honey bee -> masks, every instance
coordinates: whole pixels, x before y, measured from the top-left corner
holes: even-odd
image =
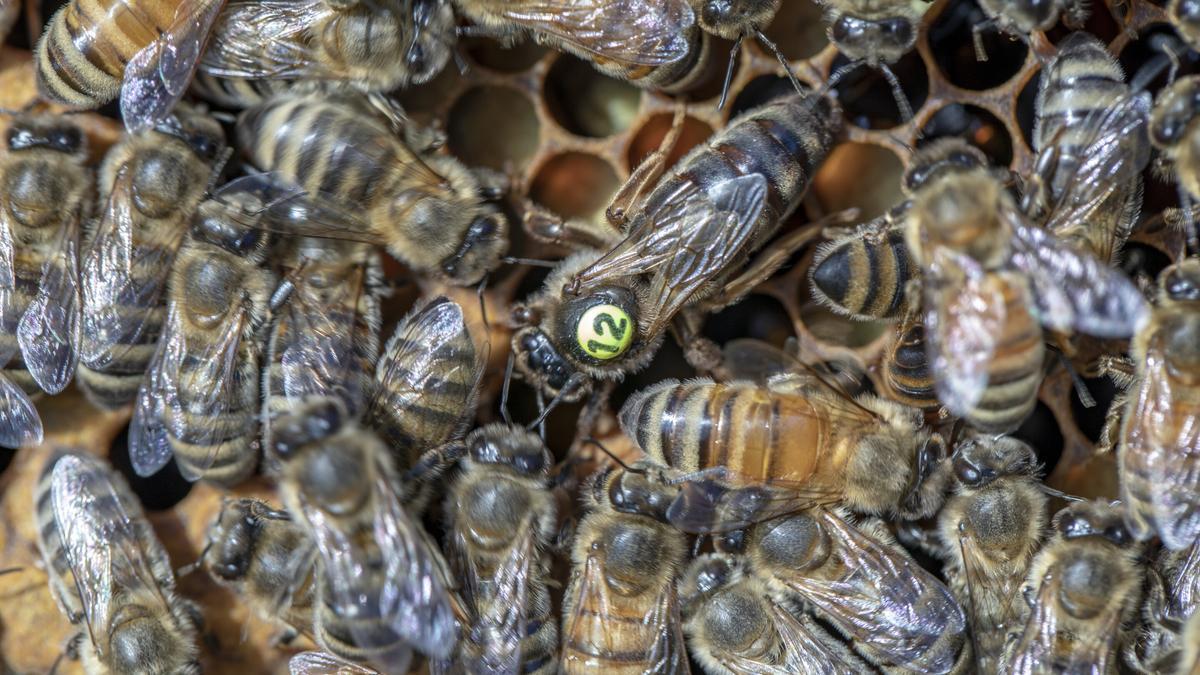
[[[1081,502],[1070,505],[1054,516],[1052,537],[1032,561],[1024,590],[1032,600],[1029,617],[1018,638],[1009,644],[1002,672],[1025,674],[1075,672],[1104,673],[1116,671],[1118,651],[1129,639],[1143,580],[1136,549],[1117,509],[1102,502]]]
[[[242,113],[237,123],[237,139],[254,166],[306,191],[304,197],[280,205],[292,213],[284,219],[295,234],[348,239],[381,245],[416,272],[465,286],[477,283],[498,264],[507,247],[505,217],[492,205],[483,203],[483,188],[476,176],[451,156],[422,156],[397,135],[379,107],[362,95],[346,89],[291,90]],[[318,162],[309,161],[315,155],[327,159]]]
[[[120,96],[121,115],[128,130],[134,132],[152,128],[168,116],[187,88],[210,30],[224,4],[223,0],[210,0],[150,2],[146,0],[71,0],[52,17],[34,52],[38,91],[43,99],[75,109],[96,109]]]
[[[1166,158],[1172,173],[1177,181],[1184,215],[1190,218],[1193,208],[1192,201],[1200,198],[1200,162],[1196,158],[1193,149],[1198,128],[1194,121],[1199,117],[1195,101],[1200,87],[1200,76],[1190,75],[1178,79],[1161,92],[1152,110],[1149,126],[1149,136],[1152,143]],[[1188,227],[1185,233],[1193,250],[1200,250],[1200,234],[1195,227]]]
[[[156,351],[137,395],[129,435],[129,448],[132,466],[139,475],[152,475],[175,456],[181,473],[190,480],[202,479],[229,486],[245,478],[257,466],[260,365],[269,301],[275,278],[262,264],[267,254],[269,236],[258,227],[265,206],[262,195],[252,190],[254,184],[239,180],[229,184],[199,206],[189,232],[170,271],[166,315]]]
[[[838,511],[816,508],[758,524],[747,535],[745,547],[751,566],[765,576],[774,591],[812,606],[817,615],[848,637],[862,655],[876,665],[929,673],[963,672],[971,657],[965,614],[948,589],[899,549],[880,526],[854,527]]]
[[[1142,192],[1141,173],[1149,161],[1150,145],[1146,128],[1151,106],[1149,93],[1132,94],[1124,79],[1123,71],[1102,42],[1089,33],[1075,32],[1063,40],[1055,57],[1043,69],[1035,106],[1034,147],[1037,152],[1035,189],[1026,194],[1021,207],[1025,214],[1066,243],[1079,242],[1104,262],[1113,265],[1141,210]],[[1049,212],[1052,217],[1042,222],[1039,214]]]
[[[460,306],[443,296],[415,308],[398,323],[377,364],[372,395],[365,408],[364,423],[379,434],[400,466],[406,469],[414,466],[423,454],[459,439],[465,431],[474,410],[479,383],[483,373],[484,359],[477,353]]]
[[[197,606],[176,594],[174,573],[165,550],[157,539],[138,502],[121,476],[97,459],[81,454],[66,454],[47,464],[39,480],[35,506],[38,523],[38,545],[49,576],[52,593],[71,624],[85,624],[68,649],[69,653],[78,645],[84,671],[89,675],[150,673],[199,674],[200,670],[196,640],[200,616]]]
[[[316,586],[315,545],[301,524],[295,521],[288,512],[273,508],[265,502],[254,499],[226,500],[207,533],[207,542],[201,559],[215,582],[235,592],[259,619],[282,627],[277,642],[288,642],[298,634],[314,635],[313,608]]]
[[[1177,34],[1187,42],[1193,49],[1200,45],[1200,6],[1193,0],[1170,0],[1166,6],[1167,15]]]
[[[474,618],[465,634],[460,657],[467,672],[514,673],[553,673],[557,668],[558,629],[547,584],[550,561],[546,553],[556,534],[556,505],[548,486],[551,456],[537,435],[505,424],[492,424],[476,430],[465,441],[467,455],[460,460],[461,473],[452,484],[445,503],[448,531],[446,551],[452,572],[464,582],[464,597]]]
[[[280,467],[280,485],[284,503],[316,544],[322,577],[319,581],[315,623],[318,644],[328,652],[351,661],[368,662],[387,672],[406,672],[413,648],[433,658],[448,658],[458,642],[458,624],[455,617],[456,600],[448,586],[447,566],[430,538],[401,505],[400,484],[387,447],[377,436],[356,424],[338,399],[314,397],[296,405],[291,413],[276,418],[271,451]]]
[[[1163,549],[1148,572],[1146,595],[1143,613],[1145,631],[1138,641],[1137,661],[1144,665],[1144,669],[1153,672],[1191,672],[1187,669],[1172,668],[1170,664],[1180,661],[1183,649],[1195,650],[1194,635],[1188,636],[1185,631],[1195,629],[1189,622],[1200,602],[1200,547],[1194,544],[1183,550]],[[1187,664],[1195,663],[1194,657],[1186,659]]]
[[[678,584],[684,622],[683,626],[691,652],[709,675],[732,675],[736,673],[797,673],[807,675],[838,675],[843,673],[868,672],[870,667],[806,615],[797,616],[772,596],[756,570],[750,568],[745,557],[724,554],[707,554],[695,559],[684,572]]]
[[[681,626],[675,580],[687,553],[684,535],[665,522],[665,510],[674,492],[659,476],[622,470],[609,470],[596,475],[582,493],[587,512],[580,524],[571,551],[572,573],[563,602],[562,671],[568,674],[603,672],[627,674],[688,672],[688,661]]]
[[[925,428],[920,412],[868,394],[851,399],[794,374],[772,378],[764,387],[743,382],[715,383],[707,380],[665,381],[631,396],[619,414],[621,425],[653,462],[696,479],[682,482],[683,492],[671,508],[670,521],[689,533],[739,529],[749,524],[817,505],[843,503],[855,511],[872,514],[895,513],[912,520],[930,515],[940,506],[948,476],[941,460],[942,440]]]
[[[1127,396],[1119,437],[1118,460],[1121,499],[1127,505],[1124,514],[1130,533],[1140,541],[1157,535],[1168,549],[1179,550],[1191,546],[1200,534],[1200,504],[1196,500],[1193,455],[1200,447],[1200,379],[1200,312],[1200,259],[1188,258],[1162,272],[1159,281],[1159,301],[1146,325],[1133,338],[1130,350],[1136,365],[1134,385]]]
[[[262,2],[237,1],[228,3],[212,31],[212,38],[200,62],[200,70],[209,75],[248,83],[257,80],[347,80],[367,90],[388,92],[403,86],[425,83],[439,73],[451,55],[455,36],[455,18],[452,5],[445,0],[304,0],[300,2],[269,0]]]
[[[911,120],[913,116],[911,107],[891,67],[914,48],[923,12],[906,0],[823,0],[828,39],[849,62],[827,78],[827,87],[831,88],[853,70],[864,66],[877,71],[887,80],[903,121]]]
[[[511,339],[517,366],[524,377],[544,392],[568,401],[580,399],[593,379],[614,380],[645,366],[660,346],[667,328],[682,310],[728,305],[779,266],[742,264],[774,234],[780,222],[795,209],[832,144],[841,123],[840,112],[800,93],[744,113],[705,144],[692,150],[661,181],[666,155],[682,128],[682,112],[660,150],[640,165],[607,210],[613,225],[627,224],[624,238],[606,251],[586,250],[567,258],[548,276],[544,288],[517,311],[522,324]],[[807,231],[771,245],[779,264],[812,235]],[[539,224],[541,235],[571,233],[573,225],[549,218]]]
[[[589,62],[603,73],[625,80],[638,87],[676,93],[693,88],[706,79],[710,39],[697,25],[690,0],[455,0],[458,13],[479,26],[467,32],[492,36],[505,41],[527,34],[537,42],[574,55]]]
[[[951,461],[955,478],[954,490],[938,517],[938,534],[949,587],[966,611],[972,633],[977,667],[984,673],[996,672],[1009,634],[1025,624],[1030,611],[1020,592],[1033,557],[1039,549],[1046,524],[1047,497],[1038,480],[1036,458],[1032,449],[1020,440],[1002,437],[972,437],[957,444]]]
[[[80,316],[78,250],[81,223],[89,216],[93,178],[86,166],[85,138],[78,126],[59,116],[17,116],[7,130],[4,156],[0,156],[0,369],[0,446],[14,448],[26,443],[41,443],[43,431],[41,421],[29,397],[39,390],[55,394],[66,388],[75,370]]]
[[[263,442],[269,448],[273,418],[289,410],[295,402],[310,396],[337,396],[352,416],[360,415],[373,390],[372,373],[379,351],[380,312],[379,303],[383,290],[383,274],[377,252],[371,245],[344,240],[299,237],[283,243],[285,248],[281,261],[283,280],[272,298],[273,318],[268,346],[267,370],[264,374]]]
[[[107,153],[100,172],[104,208],[82,259],[82,316],[78,381],[91,402],[104,409],[115,409],[133,401],[158,339],[165,312],[165,293],[171,264],[182,243],[193,214],[203,198],[209,177],[219,171],[225,136],[217,121],[198,111],[182,105],[155,127],[127,136]]]
[[[939,398],[950,412],[963,418],[983,433],[1002,433],[1016,429],[1034,407],[1037,388],[1042,378],[1044,353],[1043,327],[1062,333],[1076,332],[1103,338],[1129,337],[1147,320],[1148,307],[1139,290],[1120,272],[1108,266],[1087,250],[1062,241],[1053,234],[1030,223],[995,176],[979,169],[943,174],[919,187],[905,223],[909,254],[921,264],[925,334]]]
[[[1083,0],[1051,0],[1047,2],[1031,2],[1027,0],[979,0],[979,5],[988,19],[972,26],[977,61],[986,61],[987,57],[982,45],[982,33],[989,29],[997,29],[1008,36],[1028,43],[1030,34],[1036,31],[1044,32],[1057,24],[1061,15],[1065,25],[1073,29],[1081,28],[1090,14],[1089,4]],[[1116,17],[1120,26],[1123,17]]]
[[[923,411],[927,416],[940,410],[941,404],[937,397],[936,386],[927,355],[924,325],[918,312],[910,312],[903,321],[896,324],[893,334],[881,361],[882,394],[903,405]]]

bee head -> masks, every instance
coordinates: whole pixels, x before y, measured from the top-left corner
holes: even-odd
[[[1019,30],[1026,33],[1036,30],[1047,30],[1057,21],[1059,12],[1059,3],[1055,0],[1011,0],[1011,10],[1006,13],[1015,19]]]
[[[1128,545],[1132,540],[1132,536],[1124,523],[1121,512],[1116,508],[1105,503],[1097,501],[1073,503],[1059,512],[1054,519],[1055,530],[1066,540],[1088,537],[1101,537],[1120,547]]]
[[[196,238],[231,252],[239,254],[249,253],[264,246],[269,236],[265,231],[246,225],[247,209],[240,205],[225,202],[215,197],[202,203],[193,221],[191,231]]]
[[[1167,268],[1160,274],[1159,281],[1160,292],[1164,298],[1176,302],[1187,302],[1191,303],[1200,301],[1200,260],[1193,258],[1188,258]]]
[[[537,476],[545,474],[551,462],[549,453],[539,436],[525,429],[504,424],[491,424],[476,430],[469,435],[466,442],[472,460],[479,463],[501,465],[507,466],[522,475]]]
[[[467,228],[456,251],[440,263],[440,270],[450,283],[464,286],[476,284],[490,271],[497,267],[508,246],[507,233],[507,219],[499,211],[489,207],[473,219]]]
[[[922,187],[935,179],[948,174],[986,168],[988,164],[987,158],[981,150],[957,138],[950,137],[936,140],[921,148],[914,157],[910,166],[903,176],[902,183],[906,194],[913,195]]]
[[[1181,78],[1163,90],[1153,108],[1149,126],[1149,136],[1154,145],[1160,148],[1170,148],[1181,143],[1184,139],[1200,111],[1200,77],[1190,76]],[[1200,2],[1189,0],[1193,4],[1200,8]]]
[[[844,13],[838,16],[828,28],[829,38],[848,59],[865,61],[869,64],[880,62],[891,64],[896,62],[911,49],[916,39],[917,29],[912,20],[902,15],[871,20]]]
[[[1005,208],[1008,197],[998,180],[986,171],[974,170],[959,174],[944,175],[923,187],[915,197],[910,222],[916,224],[920,230],[918,241],[944,247],[966,255],[988,268],[996,264],[1007,252],[1008,232],[1001,217],[1001,211]]]
[[[430,80],[442,70],[451,55],[451,40],[455,30],[455,19],[451,4],[440,0],[415,0],[409,14],[410,21],[407,25],[411,28],[412,33],[403,57],[410,84],[421,84]]]
[[[252,510],[252,503],[248,500],[241,500],[231,504],[221,511],[217,521],[210,530],[210,547],[205,557],[208,568],[215,575],[227,581],[236,581],[244,577],[252,560],[260,528],[259,520]]]
[[[959,483],[965,486],[976,488],[985,486],[1001,476],[1018,474],[1030,471],[1036,463],[1035,455],[1030,447],[1021,441],[1008,437],[1002,437],[995,439],[972,438],[959,444],[952,459],[952,465],[955,476]]]
[[[82,155],[85,147],[84,135],[79,127],[64,118],[53,116],[43,117],[18,117],[6,132],[6,140],[8,148],[13,151],[37,148],[50,150],[70,155]]]
[[[340,431],[346,422],[347,413],[342,403],[336,398],[323,397],[311,399],[299,405],[293,412],[279,417],[272,424],[273,451],[281,458],[285,460],[295,456],[301,448],[329,437]]]
[[[1197,38],[1200,34],[1200,0],[1177,0],[1168,4],[1168,12],[1171,22],[1183,37],[1193,44],[1197,43]]]
[[[668,522],[667,512],[677,495],[677,491],[663,481],[657,474],[653,475],[646,471],[614,471],[608,483],[608,501],[616,511],[649,517],[662,522]]]
[[[214,162],[225,148],[225,136],[223,130],[215,120],[197,111],[180,107],[171,115],[159,121],[153,129],[157,133],[180,140],[199,158],[206,163]]]
[[[558,313],[556,332],[566,344],[572,357],[585,364],[596,366],[608,364],[622,357],[638,340],[638,299],[631,290],[618,286],[604,286],[596,289],[583,296],[567,299]]]

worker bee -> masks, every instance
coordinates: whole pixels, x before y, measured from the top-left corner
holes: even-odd
[[[131,133],[152,128],[168,116],[187,88],[210,30],[224,4],[223,0],[210,0],[151,2],[144,0],[71,0],[52,17],[34,52],[38,91],[44,99],[75,109],[96,109],[120,96],[121,116]]]
[[[911,107],[898,79],[890,67],[913,49],[917,38],[922,11],[906,0],[823,0],[828,39],[849,62],[829,75],[826,86],[832,88],[853,70],[864,66],[879,72],[888,83],[903,121],[911,120],[913,116]]]
[[[1030,611],[1020,592],[1033,557],[1039,548],[1046,524],[1047,496],[1037,478],[1037,461],[1032,449],[1020,440],[1002,437],[972,437],[957,444],[951,461],[955,479],[953,492],[938,516],[938,534],[949,587],[966,611],[973,637],[976,662],[980,672],[996,673],[1008,635],[1025,624]]]
[[[1119,65],[1102,42],[1089,33],[1075,32],[1063,40],[1055,57],[1043,69],[1036,101],[1033,145],[1038,154],[1034,181],[1036,188],[1024,196],[1022,211],[1066,243],[1079,242],[1105,263],[1113,264],[1141,209],[1142,187],[1141,173],[1149,160],[1150,146],[1146,128],[1151,105],[1149,93],[1132,94]],[[1050,212],[1051,217],[1043,222],[1039,215]]]
[[[195,605],[176,594],[174,573],[167,555],[124,479],[97,459],[81,454],[65,454],[48,463],[39,479],[35,506],[38,523],[38,545],[49,576],[52,593],[71,624],[85,623],[72,645],[79,645],[84,670],[88,675],[149,673],[199,674],[200,670],[196,637],[201,615]]]
[[[427,82],[437,74],[449,59],[455,38],[455,19],[452,5],[444,0],[374,0],[367,2],[336,0],[304,0],[300,2],[269,0],[265,2],[240,1],[227,3],[212,31],[212,38],[200,62],[201,71],[213,76],[249,82],[256,80],[348,80],[368,90],[388,92],[403,86]]]
[[[1193,0],[1170,0],[1166,6],[1167,15],[1177,34],[1187,42],[1193,49],[1200,45],[1200,6]]]
[[[1172,666],[1181,660],[1183,650],[1190,647],[1194,652],[1195,646],[1187,643],[1195,637],[1184,635],[1187,629],[1196,630],[1190,624],[1189,617],[1196,616],[1195,611],[1200,601],[1200,548],[1195,543],[1183,550],[1163,549],[1147,571],[1146,597],[1143,609],[1144,631],[1137,641],[1136,662],[1143,664],[1145,670],[1152,672],[1177,672],[1186,673],[1191,671]],[[1195,663],[1194,658],[1188,658],[1187,664]]]
[[[988,19],[972,26],[977,61],[986,61],[987,57],[982,45],[982,33],[989,29],[997,29],[1008,36],[1028,43],[1030,34],[1036,31],[1044,32],[1057,24],[1061,15],[1065,25],[1073,29],[1081,28],[1090,14],[1089,4],[1083,0],[1051,0],[1047,2],[1030,2],[1026,0],[979,0],[979,5]],[[1119,24],[1124,17],[1117,17]]]
[[[1131,625],[1136,613],[1143,578],[1138,562],[1138,552],[1124,526],[1118,509],[1101,502],[1078,502],[1060,511],[1053,520],[1053,535],[1042,550],[1033,559],[1024,591],[1031,600],[1029,617],[1019,637],[1009,644],[1002,672],[1021,673],[1079,672],[1102,673],[1115,672],[1118,652],[1131,637]]]
[[[377,432],[391,450],[396,462],[405,469],[412,468],[423,454],[461,438],[472,416],[484,364],[482,355],[477,353],[460,306],[443,296],[416,307],[398,323],[377,364],[372,395],[365,408],[364,424]]]
[[[759,672],[828,675],[870,671],[869,666],[809,617],[794,614],[771,594],[757,570],[751,569],[745,557],[722,554],[707,554],[695,559],[684,572],[678,583],[685,632],[691,653],[709,675]]]
[[[476,176],[451,156],[422,156],[398,136],[379,105],[360,94],[346,89],[292,90],[242,113],[236,126],[239,143],[255,166],[306,191],[303,199],[292,199],[280,206],[292,212],[286,220],[294,234],[350,239],[386,246],[389,252],[416,272],[461,285],[475,284],[497,266],[507,246],[505,217],[492,205],[483,203],[482,188]]]
[[[472,625],[465,633],[460,657],[468,672],[553,673],[557,667],[558,628],[546,582],[549,576],[547,549],[556,535],[556,506],[548,485],[551,456],[537,435],[506,424],[492,424],[476,430],[466,439],[466,456],[460,461],[461,473],[452,484],[444,505],[448,529],[446,552],[453,573],[464,582],[464,599],[471,609]]]
[[[258,618],[282,627],[277,642],[288,642],[298,634],[313,635],[313,604],[316,588],[315,545],[302,525],[294,520],[288,512],[273,508],[265,502],[254,499],[226,500],[207,532],[207,542],[200,559],[216,583],[233,590]]]
[[[42,423],[29,397],[39,390],[53,394],[64,390],[75,371],[80,313],[78,266],[78,248],[81,223],[89,216],[92,187],[92,173],[85,167],[86,151],[82,130],[64,118],[52,116],[17,116],[7,130],[4,155],[0,157],[0,369],[0,446],[13,448],[42,441]]]
[[[699,479],[682,483],[683,492],[670,511],[671,522],[689,533],[739,529],[749,524],[820,504],[844,503],[854,511],[873,514],[895,513],[912,520],[930,515],[940,506],[948,476],[941,460],[942,440],[925,428],[920,412],[868,394],[850,398],[797,374],[773,377],[764,387],[743,382],[719,383],[700,379],[681,383],[670,379],[630,396],[620,413],[621,426],[654,463]],[[718,434],[706,433],[709,428],[723,430]]]
[[[596,249],[581,251],[566,259],[548,276],[543,289],[516,313],[522,324],[511,339],[517,366],[526,379],[550,395],[562,394],[563,400],[579,400],[593,379],[617,379],[646,365],[660,346],[666,329],[683,309],[718,308],[735,300],[772,272],[812,235],[807,231],[772,244],[773,265],[750,264],[743,273],[743,263],[774,234],[781,220],[795,209],[832,144],[841,123],[840,112],[807,95],[798,94],[768,104],[735,118],[727,128],[685,156],[665,178],[657,180],[665,168],[665,149],[673,146],[682,128],[682,110],[659,151],[644,161],[607,210],[613,225],[627,224],[624,238],[604,252]],[[539,224],[542,235],[570,233],[572,225],[549,218]]]
[[[170,273],[166,315],[158,345],[136,399],[129,435],[129,449],[133,469],[142,476],[154,474],[175,455],[181,473],[190,480],[203,479],[229,486],[243,479],[256,467],[258,455],[259,368],[273,275],[261,266],[267,254],[269,236],[259,226],[265,202],[252,183],[236,180],[199,205],[188,235],[178,253]]]
[[[678,598],[674,581],[688,553],[683,534],[665,522],[665,509],[675,493],[661,477],[644,471],[606,470],[593,477],[582,493],[587,512],[579,525],[571,552],[572,572],[563,603],[562,670],[569,674],[590,672],[637,673],[687,673],[687,655],[680,622]]]
[[[129,135],[108,151],[100,171],[101,199],[105,205],[82,259],[82,317],[78,374],[80,385],[93,403],[105,409],[115,409],[132,401],[155,349],[163,320],[168,273],[197,206],[203,198],[210,177],[219,170],[225,135],[217,121],[196,110],[182,106],[153,128]]]
[[[884,668],[896,667],[926,673],[962,672],[971,655],[964,612],[946,587],[902,552],[880,525],[857,527],[846,521],[844,513],[819,507],[758,524],[746,535],[745,550],[751,566],[767,579],[770,587],[781,595],[793,597],[811,606],[816,614],[845,635],[865,658]]]
[[[1160,273],[1158,302],[1149,322],[1133,338],[1130,350],[1136,365],[1134,385],[1127,396],[1119,437],[1118,460],[1121,499],[1127,505],[1124,513],[1130,533],[1140,541],[1157,535],[1168,549],[1179,550],[1191,546],[1200,534],[1200,506],[1195,498],[1194,453],[1200,449],[1200,380],[1200,260],[1190,257]]]
[[[373,389],[371,374],[379,352],[380,311],[379,300],[383,292],[383,275],[376,249],[368,244],[344,240],[298,237],[283,242],[282,281],[271,300],[273,317],[268,346],[267,370],[264,374],[263,442],[269,448],[273,418],[289,410],[295,402],[310,396],[335,396],[341,399],[352,416],[360,415]]]
[[[458,642],[458,628],[445,563],[431,539],[401,505],[400,484],[387,447],[375,434],[357,425],[337,398],[315,397],[296,404],[292,412],[275,420],[272,451],[280,469],[280,485],[284,503],[316,543],[321,571],[315,617],[317,641],[323,649],[348,660],[370,663],[388,672],[406,672],[413,648],[434,658],[448,658]]]
[[[1065,243],[1046,230],[1032,225],[1016,206],[1000,181],[983,169],[946,173],[923,184],[917,191],[905,225],[909,253],[921,265],[925,335],[939,399],[952,412],[987,434],[1015,430],[1032,410],[1043,373],[1043,326],[1055,331],[1084,333],[1102,338],[1129,337],[1147,319],[1148,307],[1139,290],[1120,272],[1108,266],[1088,250]],[[1115,107],[1130,105],[1134,99],[1126,99]]]
[[[1149,136],[1152,143],[1167,159],[1171,172],[1177,181],[1183,214],[1190,219],[1193,209],[1192,201],[1200,198],[1200,163],[1194,155],[1198,128],[1195,122],[1199,117],[1195,101],[1200,93],[1200,76],[1190,75],[1178,79],[1160,93],[1151,113],[1149,128]],[[1200,234],[1195,227],[1189,227],[1185,233],[1193,250],[1200,250]]]

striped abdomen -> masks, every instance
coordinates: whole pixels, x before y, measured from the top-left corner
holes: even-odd
[[[6,315],[0,318],[0,353],[11,353],[11,357],[3,366],[2,374],[30,396],[41,395],[41,390],[26,366],[21,354],[17,334],[18,326],[23,314],[36,297],[40,286],[41,273],[40,262],[32,266],[33,261],[22,262],[22,251],[18,246],[15,251],[16,259],[14,278],[16,284],[11,296],[12,305],[15,309],[11,316]],[[38,234],[52,234],[47,230],[30,230]]]
[[[889,397],[905,405],[928,411],[936,409],[940,406],[927,356],[924,327],[919,317],[897,324],[894,340],[889,346],[883,363],[883,376]]]
[[[853,315],[857,318],[895,318],[904,311],[907,285],[911,280],[920,276],[920,268],[908,253],[902,228],[887,228],[880,237],[869,233],[855,233],[820,246],[813,260],[810,275],[811,287],[814,297],[837,313]]]
[[[191,85],[193,93],[205,100],[223,107],[235,109],[242,109],[262,104],[273,95],[287,90],[294,82],[287,80],[233,78],[212,75],[200,70],[195,74]]]
[[[686,92],[700,85],[713,74],[712,59],[708,59],[712,45],[712,39],[697,27],[693,26],[686,31],[689,49],[685,56],[672,62],[656,66],[635,65],[607,60],[597,54],[576,48],[571,43],[552,41],[556,46],[594,64],[602,72],[627,81],[641,88],[657,90],[672,93]]]
[[[756,480],[801,482],[824,470],[823,463],[840,455],[835,449],[857,431],[844,418],[835,422],[805,396],[778,392],[748,383],[717,384],[704,381],[677,382],[667,381],[634,395],[622,409],[620,416],[622,426],[652,460],[689,472],[712,467],[727,467]]]
[[[166,0],[151,2],[140,0],[73,0],[55,14],[36,48],[35,56],[38,88],[42,96],[52,101],[77,109],[97,108],[117,97],[126,65],[135,54],[155,40],[172,24],[183,0]]]
[[[1041,326],[1031,313],[1032,299],[1027,281],[1006,273],[995,273],[987,280],[991,290],[1001,293],[1005,303],[1006,317],[997,340],[992,358],[987,362],[988,383],[980,399],[964,416],[978,431],[991,434],[1007,433],[1017,429],[1034,408],[1038,388],[1043,377],[1044,346]]]
[[[645,199],[644,212],[654,213],[671,200],[684,181],[706,190],[724,181],[757,173],[767,178],[768,190],[766,202],[749,245],[751,249],[761,246],[776,230],[780,221],[792,213],[804,195],[814,174],[829,153],[841,124],[840,113],[829,110],[828,103],[797,94],[752,110],[734,119],[728,127],[684,157]]]

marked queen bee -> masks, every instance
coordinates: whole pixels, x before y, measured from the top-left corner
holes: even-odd
[[[200,671],[197,629],[201,620],[198,608],[175,593],[175,577],[169,559],[132,492],[120,475],[93,457],[67,453],[48,463],[39,481],[35,506],[38,523],[38,546],[48,571],[52,593],[64,614],[74,624],[85,624],[74,640],[86,674],[131,675],[147,672],[198,675]]]
[[[77,364],[80,314],[78,251],[81,224],[89,216],[93,177],[86,167],[85,137],[75,124],[60,116],[15,116],[6,132],[4,153],[0,158],[0,369],[0,447],[15,447],[28,443],[41,443],[43,431],[41,420],[29,397],[39,390],[54,394],[63,390],[69,382]]]

